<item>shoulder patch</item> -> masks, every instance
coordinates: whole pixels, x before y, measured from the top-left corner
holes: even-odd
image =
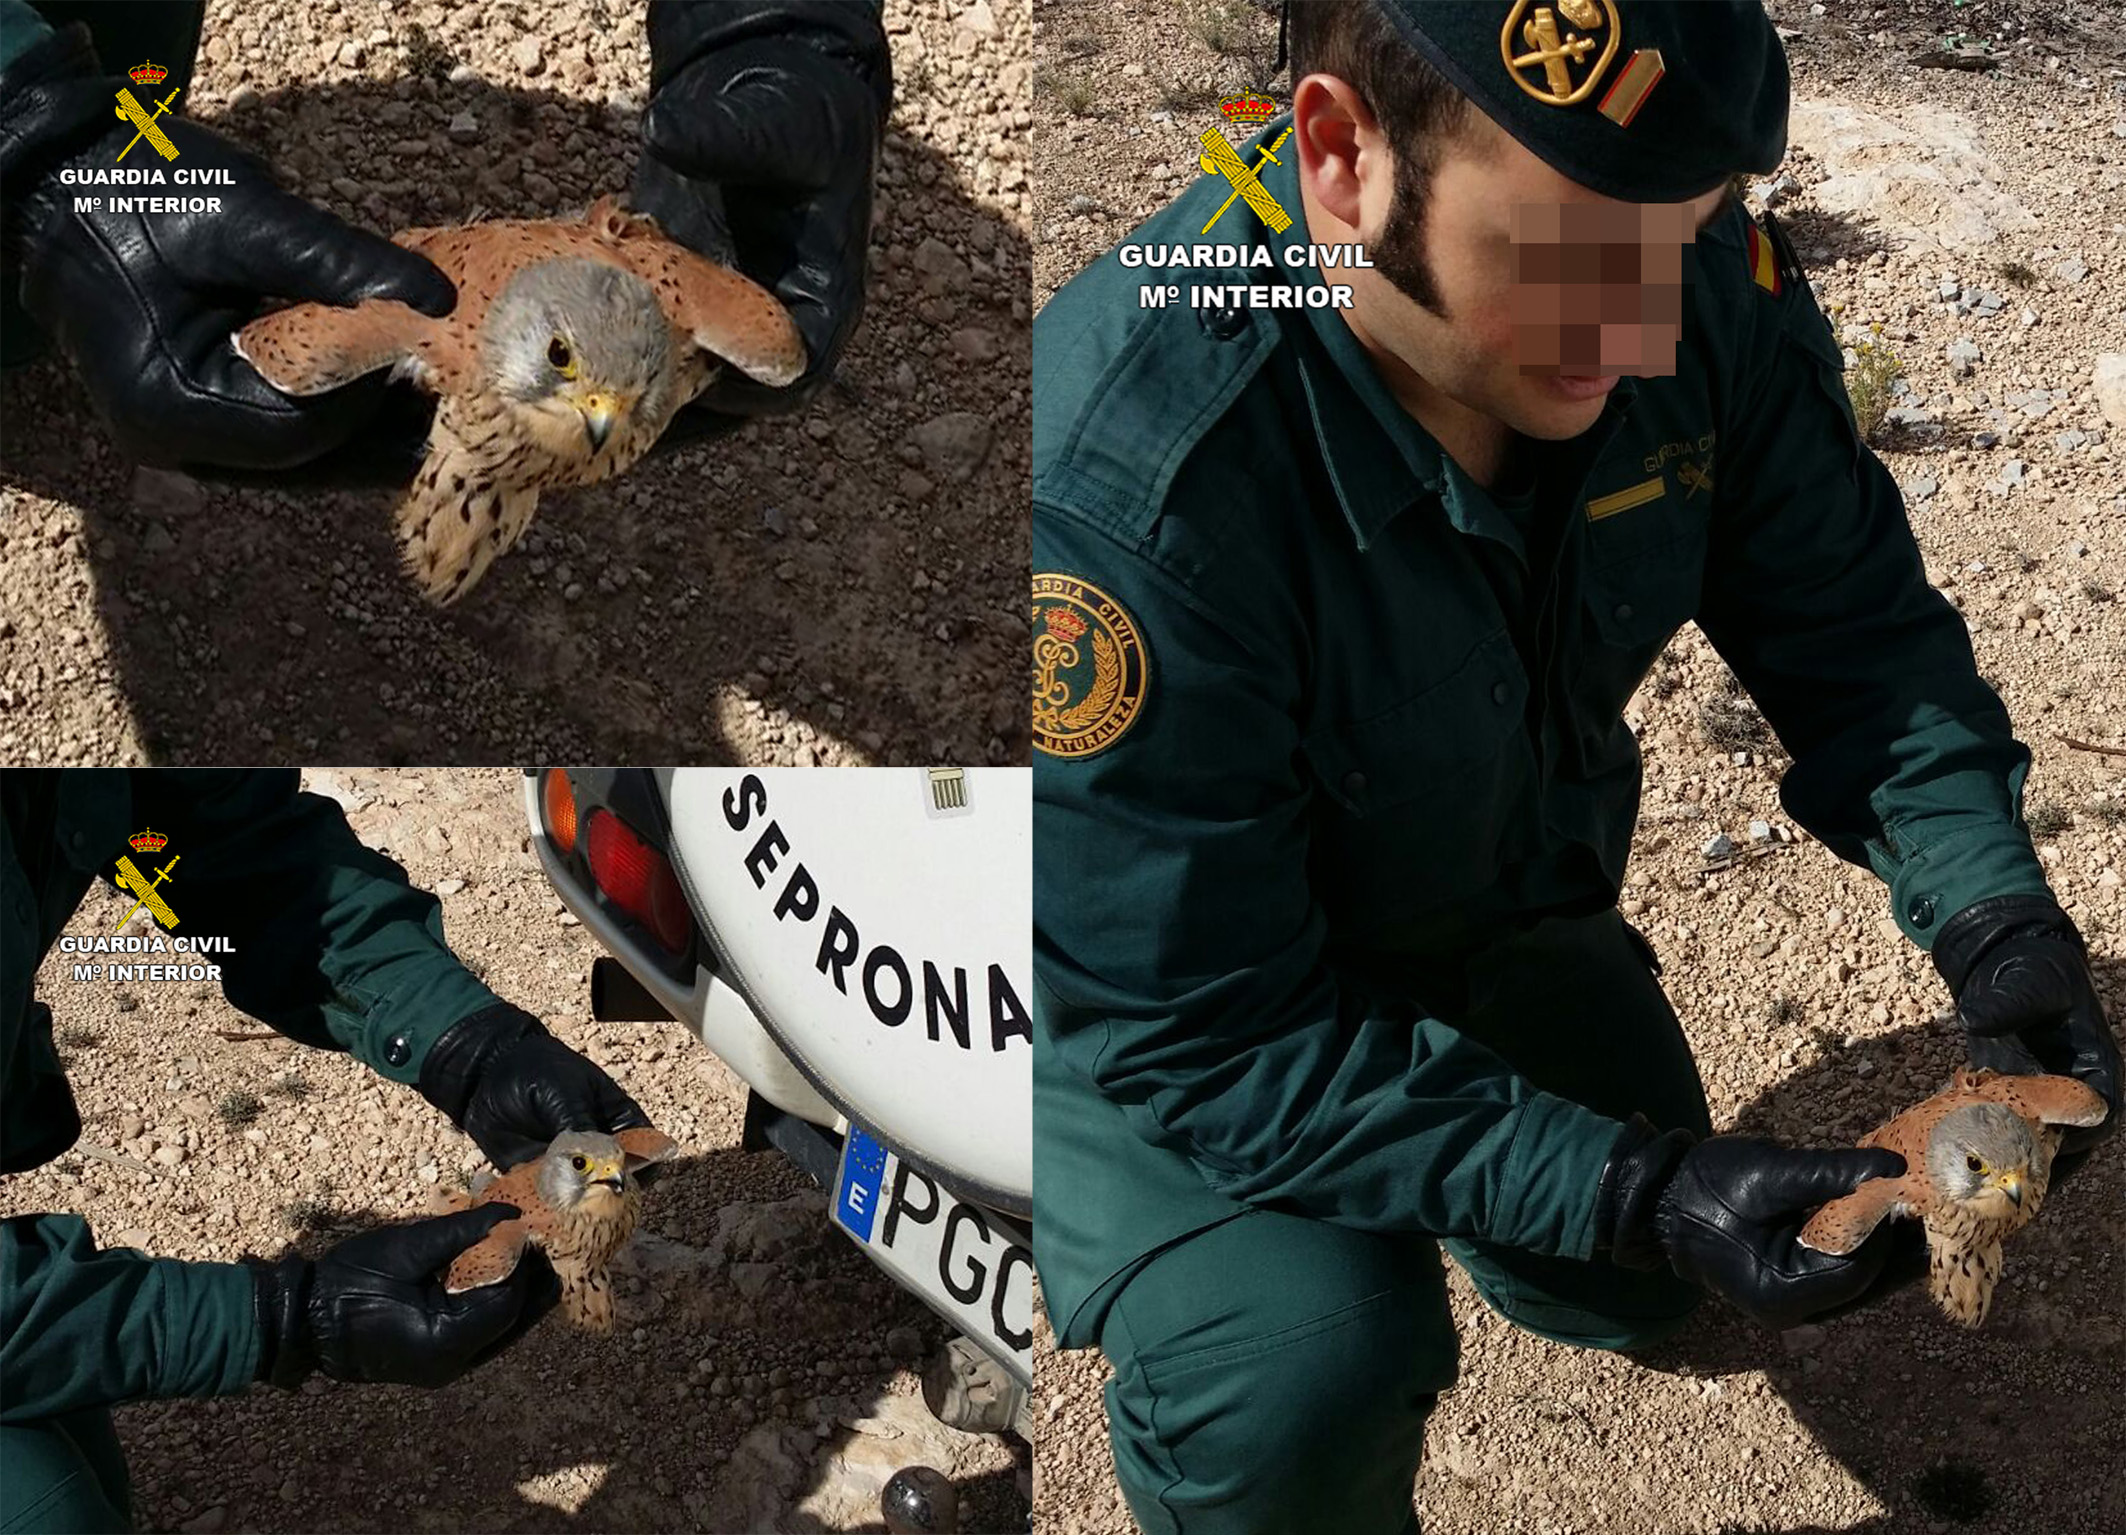
[[[1758,286],[1776,297],[1783,293],[1783,279],[1777,255],[1772,240],[1753,219],[1746,224],[1746,259],[1752,279]]]
[[[1139,626],[1121,605],[1101,589],[1071,575],[1036,573],[1032,580],[1033,657],[1032,716],[1034,746],[1047,755],[1078,759],[1102,751],[1119,739],[1141,712],[1149,681],[1148,654]]]

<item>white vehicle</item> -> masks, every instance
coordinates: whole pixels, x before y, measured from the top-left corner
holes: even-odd
[[[898,1284],[920,1297],[960,1334],[925,1371],[925,1400],[943,1421],[968,1430],[1028,1432],[1032,1314],[1030,772],[1005,768],[752,769],[526,769],[525,793],[534,849],[561,899],[610,953],[593,965],[591,1010],[598,1019],[683,1021],[749,1086],[743,1144],[778,1148],[829,1191],[828,1217]]]

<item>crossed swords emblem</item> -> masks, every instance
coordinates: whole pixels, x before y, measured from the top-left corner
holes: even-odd
[[[1205,129],[1200,138],[1205,151],[1198,159],[1203,173],[1223,175],[1234,189],[1200,232],[1206,234],[1236,198],[1242,199],[1272,231],[1283,233],[1293,221],[1262,184],[1258,176],[1266,164],[1281,163],[1275,154],[1292,132],[1289,126],[1271,145],[1261,151],[1261,158],[1251,170],[1241,159],[1238,153],[1216,127]]]
[[[168,108],[182,88],[175,88],[157,105],[154,114],[149,114],[127,88],[122,87],[116,93],[117,105],[115,117],[134,123],[138,131],[116,158],[122,161],[126,152],[145,137],[165,160],[174,160],[180,151],[155,122]]]

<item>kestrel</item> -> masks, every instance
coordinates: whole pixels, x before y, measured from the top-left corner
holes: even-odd
[[[771,386],[791,384],[806,368],[805,344],[788,313],[766,289],[664,237],[653,220],[628,213],[610,196],[595,203],[581,220],[497,221],[459,227],[402,231],[394,241],[424,254],[454,282],[459,298],[450,314],[433,319],[396,300],[368,300],[350,308],[308,303],[263,316],[231,337],[236,350],[276,389],[296,397],[322,393],[384,368],[439,398],[422,468],[396,511],[396,529],[406,569],[430,601],[445,606],[463,596],[528,527],[542,489],[597,483],[632,466],[658,438],[674,414],[713,382],[722,361]]]
[[[1952,1319],[1972,1328],[1984,1322],[2000,1275],[2003,1240],[2033,1219],[2043,1203],[2062,1126],[2090,1126],[2102,1121],[2107,1107],[2098,1093],[2072,1077],[2004,1075],[1988,1070],[1959,1069],[1946,1089],[1887,1122],[1858,1143],[1898,1152],[1908,1167],[1902,1177],[1874,1179],[1816,1211],[1800,1233],[1802,1246],[1840,1255],[1856,1250],[1884,1218],[1921,1217],[1930,1252],[1930,1293]]]
[[[614,1319],[612,1294],[606,1278],[607,1265],[631,1235],[639,1217],[642,1197],[635,1170],[674,1155],[677,1143],[657,1130],[636,1127],[613,1135],[571,1131],[555,1138],[544,1155],[476,1185],[470,1193],[450,1190],[438,1196],[441,1207],[454,1211],[492,1202],[505,1202],[523,1211],[520,1217],[501,1222],[479,1243],[457,1256],[445,1275],[445,1290],[453,1294],[503,1281],[513,1272],[527,1243],[541,1247],[562,1285],[561,1310],[576,1326],[599,1333],[611,1331]]]

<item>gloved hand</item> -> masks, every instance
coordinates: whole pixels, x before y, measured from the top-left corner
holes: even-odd
[[[660,447],[730,429],[753,415],[794,410],[806,402],[830,375],[863,310],[874,181],[891,94],[890,60],[878,6],[841,0],[652,0],[647,17],[653,76],[631,204],[682,244],[734,267],[771,290],[791,313],[807,345],[808,367],[798,382],[781,389],[764,386],[730,370],[666,429]]]
[[[508,1280],[455,1295],[446,1293],[439,1276],[460,1253],[478,1243],[492,1227],[523,1212],[499,1202],[448,1215],[370,1230],[342,1242],[319,1259],[251,1263],[261,1344],[256,1380],[293,1388],[316,1370],[336,1379],[439,1387],[472,1370],[514,1341],[558,1301],[561,1287],[550,1265],[536,1249],[528,1249]]]
[[[1807,1151],[1749,1137],[1717,1136],[1698,1143],[1688,1130],[1659,1133],[1643,1116],[1633,1115],[1602,1174],[1596,1209],[1596,1245],[1621,1266],[1649,1271],[1666,1265],[1682,1278],[1719,1294],[1763,1325],[1780,1329],[1854,1302],[1875,1284],[1894,1249],[1888,1222],[1852,1255],[1833,1256],[1802,1247],[1797,1238],[1809,1212],[1872,1177],[1901,1176],[1907,1164],[1899,1154],[1879,1149]]]
[[[2121,1053],[2097,995],[2083,940],[2073,922],[2053,900],[2015,894],[1978,901],[1942,924],[1931,955],[1955,998],[1973,1065],[2009,1074],[2074,1075],[2104,1098],[2111,1111],[2098,1126],[2066,1129],[2053,1169],[2055,1184],[2118,1123],[2121,1100]]]
[[[549,1034],[536,1018],[506,1003],[472,1015],[451,1027],[434,1043],[423,1063],[418,1091],[475,1142],[502,1172],[544,1154],[553,1137],[570,1130],[614,1132],[652,1124],[643,1109],[602,1069]],[[638,1182],[651,1182],[652,1167],[638,1171]]]
[[[233,186],[71,186],[58,179],[67,168],[109,168],[136,129],[114,121],[114,96],[124,77],[101,75],[83,29],[74,26],[40,43],[0,74],[0,205],[7,208],[5,239],[24,307],[74,364],[121,452],[140,463],[169,467],[197,463],[277,470],[322,456],[364,430],[388,394],[382,374],[321,396],[298,400],[277,393],[234,352],[229,336],[276,298],[346,304],[373,297],[396,298],[432,316],[448,312],[457,298],[452,283],[426,259],[273,186],[265,165],[213,132],[166,114],[157,123],[180,151],[176,166],[189,171],[229,170]],[[113,197],[219,197],[219,212],[112,213]],[[406,469],[420,448],[415,436],[411,456],[369,449],[359,454],[378,479]],[[164,165],[145,142],[128,154],[126,167]],[[96,211],[76,212],[76,195],[94,197]]]

